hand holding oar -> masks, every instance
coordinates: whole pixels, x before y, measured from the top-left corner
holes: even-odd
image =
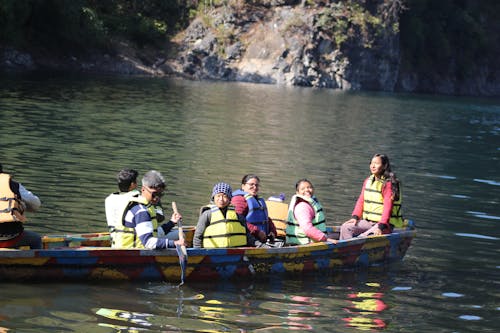
[[[176,248],[179,258],[181,269],[181,283],[178,285],[180,286],[184,284],[184,280],[186,267],[187,263],[187,252],[185,244],[184,236],[182,228],[182,218],[180,218],[177,223],[178,226],[179,242],[181,245],[176,244]],[[177,207],[175,202],[172,202],[172,208],[174,213],[178,215],[178,212]]]

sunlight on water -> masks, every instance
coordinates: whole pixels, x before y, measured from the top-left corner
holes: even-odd
[[[481,320],[482,318],[478,316],[470,315],[462,315],[458,317],[461,319],[466,320],[470,320],[474,321],[477,320]]]
[[[474,179],[474,181],[481,183],[483,183],[496,186],[500,186],[500,182],[491,180],[478,179]]]
[[[479,218],[495,220],[500,220],[500,218],[499,216],[495,216],[489,215],[483,212],[471,211],[467,211],[466,213],[473,215]]]
[[[465,296],[462,294],[450,292],[445,293],[441,294],[446,297],[456,298]]]
[[[412,289],[412,287],[395,287],[391,289],[394,291],[407,291]]]
[[[477,234],[459,233],[455,233],[457,236],[468,237],[484,239],[494,240],[498,240],[500,238],[489,236],[481,235]]]
[[[443,175],[439,175],[431,174],[427,173],[426,176],[430,177],[434,177],[444,179],[446,179],[453,180],[457,178],[453,176]]]
[[[452,197],[462,199],[470,199],[470,197],[466,195],[451,195]]]

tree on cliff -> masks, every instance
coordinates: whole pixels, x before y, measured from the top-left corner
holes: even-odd
[[[28,49],[40,48],[50,52],[63,53],[85,53],[89,48],[109,51],[114,39],[123,39],[133,41],[140,47],[148,44],[163,47],[168,34],[183,27],[188,21],[189,9],[189,1],[175,0],[164,1],[112,0],[107,1],[91,0],[0,0],[0,45]]]

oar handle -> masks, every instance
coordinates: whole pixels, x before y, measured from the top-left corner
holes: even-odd
[[[182,218],[176,223],[178,224],[179,240],[184,241],[184,235],[182,229]],[[178,211],[177,207],[176,202],[173,201],[172,204],[172,208],[174,213],[178,213]]]

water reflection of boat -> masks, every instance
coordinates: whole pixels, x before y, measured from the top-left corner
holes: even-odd
[[[347,326],[354,327],[360,330],[367,330],[382,329],[386,327],[386,324],[384,320],[378,317],[379,314],[385,310],[387,306],[382,299],[384,293],[374,292],[358,292],[360,293],[349,294],[348,297],[350,300],[350,306],[345,309],[351,316],[342,319],[347,323]]]
[[[166,318],[154,314],[131,311],[117,309],[101,308],[96,311],[96,315],[97,315],[103,318],[111,319],[112,322],[121,322],[121,324],[117,325],[113,323],[99,323],[99,326],[113,328],[116,330],[127,332],[135,332],[146,331],[150,332],[155,331],[169,332],[180,331],[179,327],[169,324],[168,321],[172,322],[172,318]]]
[[[153,325],[150,320],[154,315],[152,314],[136,312],[131,312],[122,310],[103,308],[99,308],[96,314],[106,318],[118,320],[127,322],[133,324],[149,327]]]
[[[293,275],[387,264],[402,259],[416,234],[415,228],[405,228],[386,235],[341,241],[337,244],[322,242],[299,246],[277,248],[237,248],[203,249],[187,248],[188,260],[185,275],[187,281],[204,281],[224,279],[240,279],[280,275]],[[75,280],[134,280],[179,282],[181,274],[178,255],[175,249],[159,251],[132,249],[113,249],[109,247],[109,234],[101,233],[71,235],[50,235],[44,237],[44,250],[24,250],[4,249],[0,250],[0,279],[18,281],[25,280],[48,281]],[[187,238],[195,231],[191,228],[187,230]],[[335,232],[338,228],[330,228]]]

